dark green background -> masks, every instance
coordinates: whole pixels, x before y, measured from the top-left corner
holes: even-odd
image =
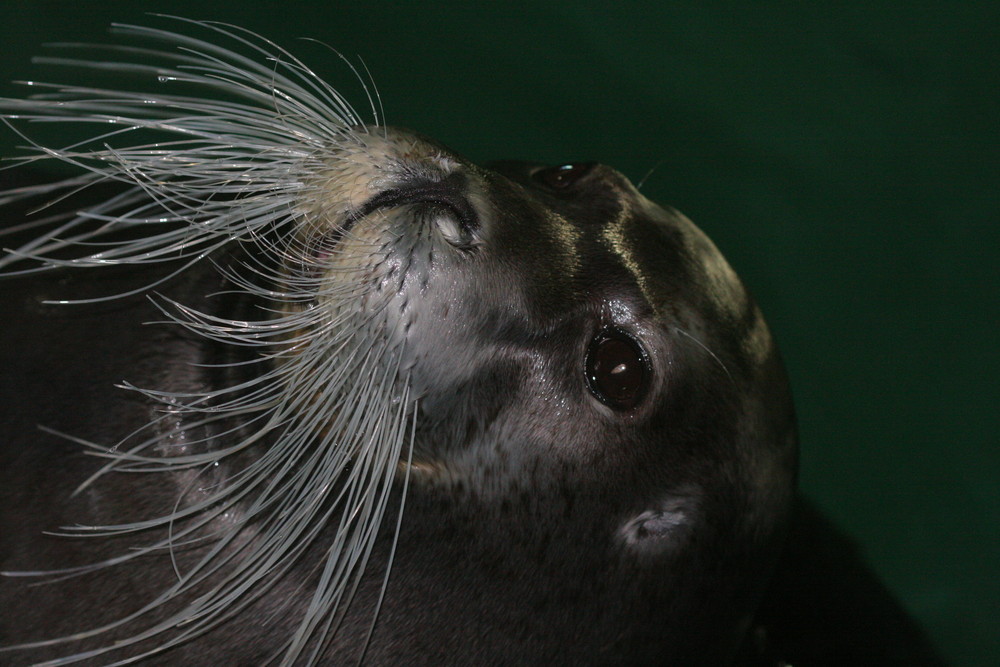
[[[426,9],[377,1],[278,4],[273,2],[6,2],[0,8],[0,91],[13,95],[12,79],[32,76],[29,58],[48,40],[104,40],[110,21],[145,21],[142,11],[158,11],[235,23],[267,35],[314,62],[334,84],[353,90],[351,76],[328,50],[293,39],[313,36],[368,65],[382,95],[389,123],[415,128],[478,160],[506,157],[547,161],[598,160],[615,166],[643,185],[646,195],[685,211],[711,235],[757,295],[784,350],[799,405],[803,446],[802,486],[860,541],[873,564],[956,665],[995,665],[1000,653],[1000,472],[997,344],[1000,231],[1000,9],[988,2],[859,3],[840,9],[821,8],[825,3],[606,3],[571,1],[540,3],[429,3]],[[0,146],[8,155],[15,140],[5,133]]]

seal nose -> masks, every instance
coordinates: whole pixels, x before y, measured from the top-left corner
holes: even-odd
[[[454,217],[464,234],[471,235],[479,230],[480,224],[477,212],[463,192],[464,179],[457,178],[458,174],[453,174],[440,181],[417,181],[385,190],[373,196],[353,212],[349,213],[344,226],[353,225],[359,220],[377,211],[404,206],[421,205],[440,209]]]
[[[417,179],[380,191],[359,206],[347,212],[336,226],[326,234],[317,244],[322,250],[319,254],[326,255],[362,220],[377,212],[406,207],[413,207],[424,212],[430,212],[438,216],[438,227],[447,241],[460,248],[472,248],[481,226],[480,216],[465,192],[465,177],[457,173],[452,173],[440,180]]]

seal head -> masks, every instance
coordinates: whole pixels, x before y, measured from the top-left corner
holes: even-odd
[[[478,568],[465,583],[533,632],[529,655],[557,655],[564,646],[580,646],[580,654],[712,663],[727,658],[749,622],[755,600],[777,551],[792,495],[795,465],[794,420],[784,372],[762,314],[714,245],[684,216],[646,200],[621,174],[601,165],[548,166],[508,162],[481,168],[412,134],[392,129],[365,153],[383,175],[376,188],[340,207],[354,223],[337,249],[349,256],[380,248],[363,279],[376,286],[387,339],[396,341],[417,402],[405,536],[417,526],[444,542],[450,534],[474,535],[471,563],[504,562],[501,586]],[[456,571],[429,566],[438,592],[455,585]],[[465,640],[491,636],[482,627]],[[484,618],[485,606],[462,618]],[[427,501],[438,511],[413,510]]]

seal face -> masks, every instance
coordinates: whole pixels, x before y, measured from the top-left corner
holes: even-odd
[[[92,150],[95,179],[125,176],[138,184],[10,255],[70,273],[67,298],[152,292],[174,326],[154,341],[135,337],[154,305],[125,297],[110,314],[102,305],[86,324],[117,331],[108,374],[122,373],[139,392],[105,390],[77,400],[100,373],[67,375],[68,390],[30,418],[90,446],[112,461],[102,470],[11,420],[4,488],[13,489],[23,511],[2,518],[3,569],[10,575],[68,568],[74,578],[28,592],[24,576],[4,583],[0,606],[29,594],[35,602],[23,619],[4,613],[3,636],[13,659],[161,657],[167,661],[252,662],[280,656],[286,663],[361,660],[377,664],[648,662],[719,665],[734,655],[777,554],[793,495],[796,443],[793,412],[782,365],[761,313],[715,246],[685,216],[647,200],[622,175],[603,165],[502,162],[481,167],[413,132],[356,123],[352,113],[317,115],[329,102],[277,75],[268,102],[294,102],[278,122],[267,103],[217,107],[168,97],[171,114],[151,120],[126,100],[115,123],[199,137],[195,144]],[[28,112],[93,118],[99,104],[81,98],[55,108],[31,102]],[[104,527],[102,538],[47,540],[41,530],[73,524]],[[26,337],[36,322],[62,332],[50,307],[36,307],[6,337]],[[261,71],[214,66],[231,82],[225,92],[242,92]],[[43,274],[3,305],[55,290]],[[102,248],[65,258],[67,234]],[[106,286],[93,270],[108,263],[125,269]],[[136,33],[190,44],[190,38],[136,28]],[[60,609],[67,594],[95,604]],[[76,327],[46,344],[75,341]],[[216,59],[224,52],[199,42]]]

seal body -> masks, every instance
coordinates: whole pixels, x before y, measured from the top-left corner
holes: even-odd
[[[40,234],[31,229],[0,266],[34,266],[2,283],[4,377],[0,479],[0,638],[4,662],[106,663],[140,658],[151,664],[582,664],[776,664],[759,638],[758,605],[784,613],[791,598],[770,580],[793,518],[797,442],[793,407],[781,360],[761,312],[715,246],[684,215],[646,200],[622,175],[603,165],[508,163],[480,166],[410,131],[358,124],[329,88],[305,88],[281,75],[281,62],[255,66],[207,43],[169,35],[188,48],[176,69],[149,70],[160,80],[181,77],[251,99],[246,105],[100,91],[14,105],[21,111],[179,134],[176,143],[75,148],[55,155],[78,165],[92,159],[90,180],[65,182],[71,190],[105,180],[133,183]],[[295,60],[288,75],[309,77]]]

